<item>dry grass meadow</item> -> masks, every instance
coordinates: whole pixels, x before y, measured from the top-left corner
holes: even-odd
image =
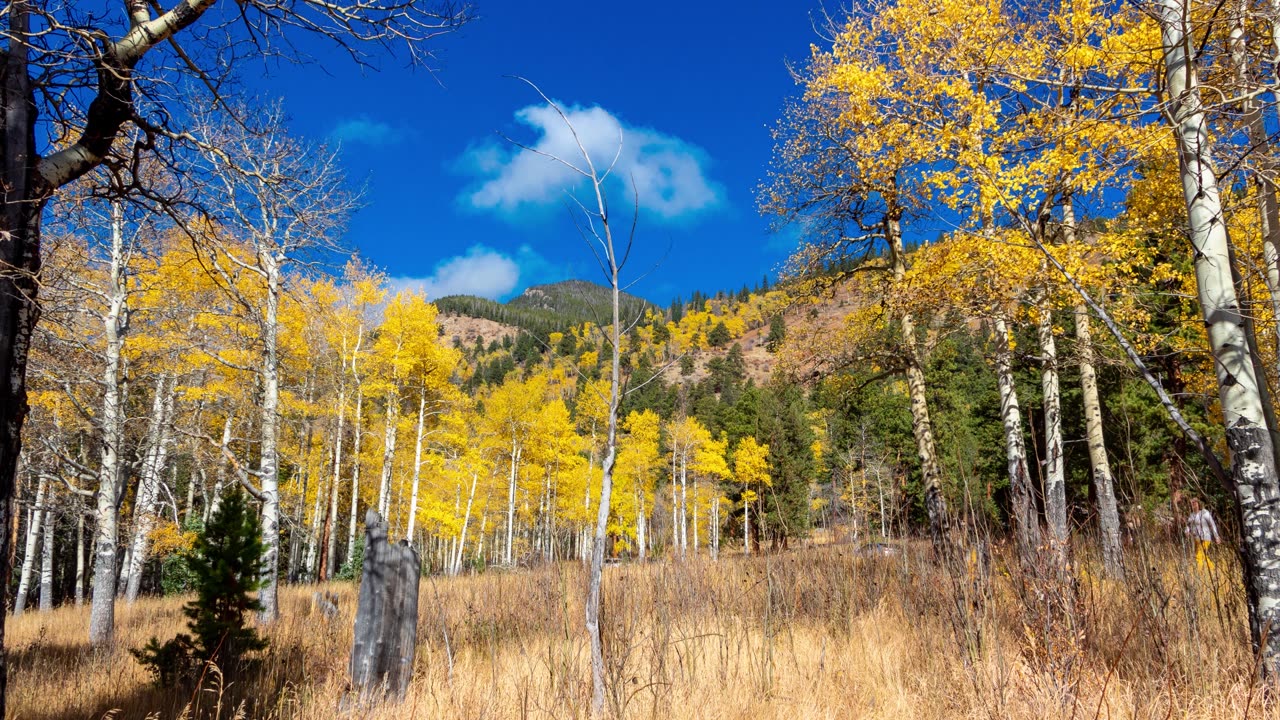
[[[1280,717],[1258,685],[1246,640],[1242,593],[1231,557],[1218,556],[1217,578],[1198,570],[1180,546],[1131,547],[1128,582],[1101,579],[1088,556],[1070,598],[1024,580],[997,550],[986,578],[942,572],[917,545],[901,557],[858,558],[851,545],[809,547],[760,557],[608,567],[604,616],[613,715],[629,718],[1233,718]],[[531,570],[423,580],[421,595],[416,680],[400,706],[360,707],[344,701],[355,594],[349,583],[326,586],[339,594],[341,615],[332,621],[311,609],[312,586],[287,589],[279,622],[265,631],[272,645],[249,677],[221,678],[215,672],[196,691],[160,691],[126,651],[156,634],[165,639],[182,629],[181,599],[148,599],[118,609],[118,650],[96,654],[86,646],[88,608],[65,607],[46,614],[29,613],[9,623],[11,713],[14,719],[207,717],[214,718],[584,718],[590,689],[581,602],[584,574],[575,562]]]

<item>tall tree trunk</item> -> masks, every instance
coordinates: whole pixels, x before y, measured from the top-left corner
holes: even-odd
[[[1044,417],[1045,513],[1050,537],[1054,544],[1054,552],[1061,556],[1065,553],[1068,539],[1068,519],[1065,489],[1065,473],[1061,424],[1061,405],[1056,341],[1054,336],[1052,312],[1048,298],[1041,297],[1038,307],[1037,327],[1042,359],[1041,378]]]
[[[687,556],[688,534],[687,509],[687,455],[682,454],[681,460],[680,477],[679,522],[679,538],[680,556],[683,560]]]
[[[594,536],[585,615],[585,622],[591,645],[592,688],[592,717],[599,718],[605,714],[605,672],[602,635],[600,625],[601,587],[606,535],[613,485],[613,476],[617,455],[617,418],[620,401],[621,368],[620,363],[620,295],[618,262],[614,253],[606,214],[603,222],[607,238],[607,256],[610,270],[612,300],[610,401],[605,455],[602,466],[602,482]],[[600,205],[603,214],[604,208],[602,199]],[[599,182],[595,185],[599,194]]]
[[[1028,471],[1019,399],[1017,394],[1012,365],[1012,353],[1008,328],[1004,318],[998,314],[993,322],[997,376],[1001,407],[1001,417],[1004,430],[1012,503],[1012,513],[1015,524],[1020,555],[1024,562],[1032,561],[1033,555],[1040,542],[1040,526],[1033,500],[1031,479]],[[881,496],[881,533],[884,534],[883,496]]]
[[[271,250],[263,249],[260,253],[262,264],[266,272],[267,288],[262,331],[263,353],[263,403],[261,421],[261,454],[259,466],[260,478],[262,535],[264,546],[262,585],[257,596],[262,607],[259,613],[260,622],[271,623],[278,617],[278,586],[280,549],[278,473],[279,375],[278,340],[279,323],[278,314],[281,286],[279,261]]]
[[[331,580],[333,567],[336,561],[337,534],[336,530],[339,507],[339,498],[345,417],[345,382],[340,386],[338,401],[338,416],[334,444],[334,459],[330,490],[329,506],[324,525],[325,551],[321,554],[319,579],[323,581]]]
[[[354,422],[353,455],[353,465],[347,547],[345,562],[351,562],[355,555],[359,494],[361,459],[362,429],[363,390],[357,378],[356,386],[357,398]]]
[[[712,508],[712,527],[711,552],[713,560],[718,560],[720,525],[719,509],[720,505],[720,498],[717,491],[717,496],[713,499]]]
[[[1120,521],[1113,479],[1106,450],[1094,360],[1094,353],[1091,335],[1091,324],[1088,308],[1079,303],[1075,308],[1077,349],[1081,379],[1082,396],[1086,423],[1086,434],[1093,482],[1097,499],[1100,531],[1105,571],[1113,578],[1123,577],[1123,552],[1120,530]]]
[[[1215,367],[1228,446],[1232,452],[1231,475],[1237,494],[1242,544],[1241,554],[1252,639],[1261,658],[1260,668],[1264,677],[1276,678],[1280,671],[1280,613],[1280,484],[1271,437],[1262,401],[1262,380],[1256,376],[1232,275],[1229,241],[1216,173],[1209,151],[1209,132],[1189,43],[1189,9],[1185,0],[1159,0],[1158,17],[1162,32],[1166,80],[1178,150],[1200,301]]]
[[[220,506],[223,492],[227,484],[229,463],[227,459],[230,455],[230,448],[234,419],[234,415],[228,414],[224,421],[224,425],[219,447],[220,455],[211,498],[203,510],[203,522],[207,525],[212,515],[217,513]]]
[[[123,569],[121,583],[125,588],[125,602],[132,604],[136,599],[140,590],[141,577],[146,558],[148,540],[155,524],[157,504],[161,479],[167,460],[175,384],[164,373],[157,378],[146,451],[134,507],[132,534]]]
[[[637,489],[637,535],[638,557],[640,562],[643,563],[647,560],[646,543],[646,532],[644,491],[641,487]]]
[[[751,555],[750,530],[750,503],[744,499],[744,555]]]
[[[41,558],[39,609],[41,613],[50,611],[53,606],[53,574],[55,527],[56,517],[51,510],[47,510],[43,519],[43,547]]]
[[[379,489],[379,512],[383,518],[389,518],[390,500],[390,492],[397,436],[399,408],[399,393],[394,389],[389,392],[386,400],[383,455]]]
[[[904,312],[898,318],[906,350],[905,361],[913,433],[921,466],[926,506],[934,549],[949,554],[951,540],[949,535],[950,525],[946,501],[942,493],[941,474],[927,399],[923,354],[920,347],[913,316]],[[885,235],[890,250],[893,280],[901,283],[907,268],[899,217],[892,211],[885,222]]]
[[[26,603],[30,593],[30,583],[33,571],[39,537],[45,511],[47,482],[45,476],[41,475],[38,481],[37,491],[34,504],[29,510],[22,566],[19,575],[19,583],[14,604],[14,617],[21,616],[25,609]]]
[[[1091,332],[1091,319],[1087,306],[1081,301],[1074,307],[1076,347],[1081,379],[1082,400],[1086,423],[1086,435],[1092,476],[1098,505],[1099,527],[1105,571],[1112,578],[1123,578],[1123,550],[1121,542],[1119,513],[1114,487],[1114,481],[1107,454],[1094,359],[1094,349]],[[1063,229],[1067,244],[1073,244],[1077,239],[1073,200],[1068,196],[1063,207]]]
[[[451,569],[451,574],[457,575],[461,569],[461,561],[465,548],[469,522],[472,510],[478,478],[478,473],[473,470],[471,488],[468,497],[466,508],[463,519],[456,558]]]
[[[406,535],[406,539],[411,541],[415,530],[420,486],[420,480],[424,434],[425,404],[426,395],[424,387],[420,396],[420,406],[417,420],[414,467],[409,512],[408,528]]]
[[[21,449],[21,432],[28,410],[25,378],[31,335],[38,318],[36,278],[40,268],[40,218],[44,202],[37,188],[36,111],[28,67],[30,51],[29,38],[31,6],[29,0],[11,0],[8,7],[7,45],[0,74],[0,190],[0,265],[8,270],[0,274],[0,528],[12,527],[18,462]],[[10,578],[11,534],[0,532],[0,558],[5,558],[2,577]],[[0,652],[0,717],[4,717],[7,670],[4,653]],[[10,583],[0,582],[0,609],[5,608]],[[4,613],[0,611],[0,648],[4,643]]]
[[[127,284],[121,209],[118,204],[112,204],[112,244],[109,280],[108,310],[104,318],[105,364],[103,383],[104,392],[99,422],[102,444],[96,507],[93,576],[89,637],[92,646],[101,647],[111,643],[114,632],[114,607],[116,591],[116,567],[118,535],[118,511],[123,475],[121,455],[125,439],[123,350],[128,326]]]
[[[1261,167],[1253,176],[1258,192],[1265,268],[1264,279],[1271,300],[1273,317],[1280,318],[1280,203],[1275,182],[1275,164],[1271,159],[1272,138],[1266,127],[1263,105],[1257,98],[1246,94],[1259,89],[1257,83],[1250,79],[1246,27],[1249,10],[1247,2],[1236,0],[1232,12],[1232,26],[1228,39],[1228,48],[1237,85],[1236,93],[1245,97],[1240,108],[1243,122],[1246,128],[1253,156],[1260,159]],[[1276,345],[1280,348],[1280,323],[1276,323]],[[1280,23],[1273,19],[1273,32],[1280,29]],[[1278,9],[1273,1],[1273,12]]]
[[[73,593],[76,607],[82,606],[84,598],[84,585],[86,565],[85,561],[84,542],[85,514],[77,502],[76,509],[77,520],[76,541],[76,566]]]
[[[514,528],[517,471],[520,453],[520,448],[513,439],[510,455],[509,492],[508,500],[507,528],[503,563],[509,567],[512,563],[512,555]]]

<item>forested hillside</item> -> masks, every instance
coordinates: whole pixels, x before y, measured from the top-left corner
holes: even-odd
[[[519,295],[504,303],[474,296],[456,295],[439,298],[435,302],[441,313],[481,318],[520,328],[544,342],[552,332],[565,332],[582,323],[607,324],[611,314],[611,296],[608,288],[589,282],[573,280],[529,287]],[[624,317],[633,318],[640,316],[650,305],[647,301],[622,293],[621,298],[621,310]]]

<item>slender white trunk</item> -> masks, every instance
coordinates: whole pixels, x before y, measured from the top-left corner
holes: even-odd
[[[1208,122],[1201,104],[1199,81],[1193,64],[1187,0],[1159,0],[1158,17],[1162,32],[1167,89],[1178,149],[1190,239],[1193,245],[1198,292],[1219,387],[1219,400],[1232,457],[1231,472],[1237,494],[1245,587],[1253,642],[1259,654],[1262,675],[1274,679],[1280,673],[1280,617],[1280,513],[1280,487],[1272,441],[1262,400],[1264,391],[1257,376],[1233,280],[1229,240],[1216,173],[1209,150]]]
[[[679,546],[678,529],[679,531],[678,514],[678,508],[679,506],[677,497],[678,479],[678,447],[677,442],[673,437],[671,484],[671,549],[672,557],[674,557]]]
[[[948,510],[942,491],[941,475],[928,405],[923,355],[917,338],[913,315],[904,312],[898,319],[906,352],[905,356],[906,372],[913,433],[921,466],[926,506],[933,544],[936,549],[945,550],[950,547]],[[893,278],[895,282],[902,282],[907,266],[899,218],[891,212],[885,223],[885,233],[890,252]]]
[[[1065,487],[1065,474],[1061,425],[1061,406],[1059,386],[1058,361],[1051,308],[1048,300],[1045,296],[1039,303],[1037,324],[1042,364],[1041,376],[1044,416],[1044,455],[1045,513],[1050,536],[1054,543],[1054,550],[1059,553],[1065,552],[1068,538],[1068,526]]]
[[[19,584],[14,603],[14,617],[19,616],[23,614],[30,591],[30,583],[33,571],[42,521],[45,509],[47,481],[43,475],[38,480],[37,491],[34,505],[28,510],[28,523],[24,547],[23,561],[19,575]]]
[[[1001,417],[1004,430],[1008,470],[1012,500],[1012,510],[1021,556],[1027,560],[1031,559],[1031,553],[1040,545],[1040,528],[1033,500],[1031,480],[1027,464],[1019,401],[1013,373],[1011,341],[1006,320],[998,314],[993,321],[997,376],[1001,407]],[[881,530],[883,535],[884,521],[884,500],[881,492],[880,502]]]
[[[147,436],[147,447],[134,506],[133,525],[130,542],[123,565],[121,583],[124,587],[126,602],[132,604],[139,594],[141,578],[146,559],[149,537],[155,525],[157,504],[161,479],[167,460],[173,402],[174,383],[164,373],[157,378],[153,401],[152,413]]]
[[[103,396],[99,427],[102,437],[95,519],[93,577],[89,633],[90,645],[100,648],[111,643],[114,633],[114,607],[116,592],[116,563],[118,532],[117,508],[122,477],[121,458],[124,441],[124,375],[122,371],[123,351],[128,325],[128,300],[122,209],[118,203],[112,203],[112,249],[109,276],[108,310],[104,318],[105,362],[103,382]]]
[[[1259,89],[1258,83],[1251,78],[1246,30],[1250,9],[1246,0],[1236,0],[1233,9],[1232,27],[1227,40],[1237,87],[1236,93],[1245,97],[1240,108],[1243,122],[1247,130],[1253,159],[1260,165],[1253,177],[1259,193],[1259,214],[1263,244],[1264,272],[1263,276],[1271,301],[1273,317],[1280,318],[1280,203],[1275,182],[1275,163],[1270,158],[1273,144],[1266,123],[1263,104],[1255,97],[1250,97],[1245,94]],[[1280,3],[1272,1],[1273,33],[1280,29],[1279,15]],[[1277,347],[1280,347],[1280,322],[1275,329]]]
[[[43,548],[41,560],[39,611],[43,613],[51,610],[53,606],[53,572],[55,529],[56,516],[50,511],[46,511],[43,521]]]
[[[718,560],[719,541],[720,531],[720,499],[718,494],[713,500],[712,507],[712,531],[711,548],[713,560]]]
[[[313,506],[308,525],[306,552],[302,570],[303,575],[314,580],[318,580],[318,570],[319,550],[324,540],[321,536],[323,511],[327,488],[321,479],[317,477],[317,485],[313,500]]]
[[[415,529],[418,504],[424,433],[425,403],[426,397],[424,388],[420,398],[415,447],[415,455],[408,525],[406,539],[411,540]]]
[[[698,508],[698,486],[696,474],[693,481],[693,490],[692,495],[693,499],[692,518],[692,544],[693,552],[696,556],[699,543]]]
[[[688,542],[687,484],[687,455],[682,455],[681,459],[680,478],[679,526],[680,532],[680,554],[682,559],[686,557]]]
[[[271,251],[261,251],[260,258],[266,272],[267,286],[262,332],[263,353],[262,362],[263,388],[259,476],[262,501],[261,516],[262,537],[264,546],[262,586],[257,595],[262,608],[259,614],[260,622],[271,623],[278,617],[279,533],[278,444],[279,401],[278,312],[281,288],[279,260]]]
[[[520,448],[513,439],[510,456],[509,492],[508,499],[507,528],[503,563],[508,566],[512,564],[512,555],[514,528],[517,471],[520,454]]]
[[[744,500],[744,554],[749,555],[751,554],[750,540],[750,503]]]
[[[591,480],[594,468],[596,441],[596,432],[594,422],[592,428],[592,437],[589,454],[589,462],[584,494],[584,517],[590,517]],[[590,525],[589,521],[584,523],[581,532],[580,551],[582,560],[585,565],[589,560],[589,545]]]
[[[337,537],[337,520],[339,509],[339,499],[341,479],[341,470],[345,417],[345,384],[339,388],[337,426],[335,436],[334,460],[331,479],[328,516],[327,514],[324,525],[326,547],[320,580],[325,581],[332,577],[336,559]]]
[[[462,556],[465,550],[466,538],[473,505],[478,478],[478,473],[473,471],[471,487],[469,494],[460,534],[457,555],[451,572],[456,575],[460,572]]]
[[[85,514],[77,505],[76,558],[76,571],[73,591],[75,604],[78,608],[83,605],[85,572],[86,567],[84,545]]]
[[[217,513],[221,503],[222,495],[228,482],[228,471],[229,462],[225,459],[229,457],[234,419],[234,415],[228,415],[225,420],[220,443],[220,452],[218,468],[215,478],[212,495],[204,510],[203,522],[207,525],[212,515]]]
[[[397,437],[399,409],[399,394],[395,389],[388,393],[386,401],[383,454],[379,490],[379,498],[378,503],[379,511],[383,518],[389,518],[390,490]]]
[[[350,562],[355,555],[359,494],[361,459],[363,391],[357,379],[357,398],[354,422],[353,457],[353,465],[348,532],[346,555],[346,562]]]
[[[637,536],[638,556],[641,563],[645,562],[647,557],[646,548],[646,532],[644,492],[643,488],[637,488]]]

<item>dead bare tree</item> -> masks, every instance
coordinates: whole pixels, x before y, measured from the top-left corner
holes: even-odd
[[[531,86],[557,115],[572,137],[578,156],[569,160],[512,140],[513,144],[525,151],[539,155],[572,171],[586,187],[587,200],[583,200],[571,191],[569,209],[579,233],[590,248],[611,290],[611,324],[605,333],[610,349],[610,379],[607,403],[607,430],[597,517],[591,546],[585,614],[585,622],[590,644],[592,684],[591,715],[598,718],[604,716],[606,695],[603,645],[600,624],[601,590],[606,536],[617,455],[618,414],[623,395],[620,344],[623,333],[621,310],[621,273],[630,257],[639,213],[637,196],[631,223],[625,237],[616,237],[606,184],[614,170],[622,151],[625,137],[619,125],[617,151],[609,164],[602,169],[591,155],[568,113],[532,82],[519,78]]]

